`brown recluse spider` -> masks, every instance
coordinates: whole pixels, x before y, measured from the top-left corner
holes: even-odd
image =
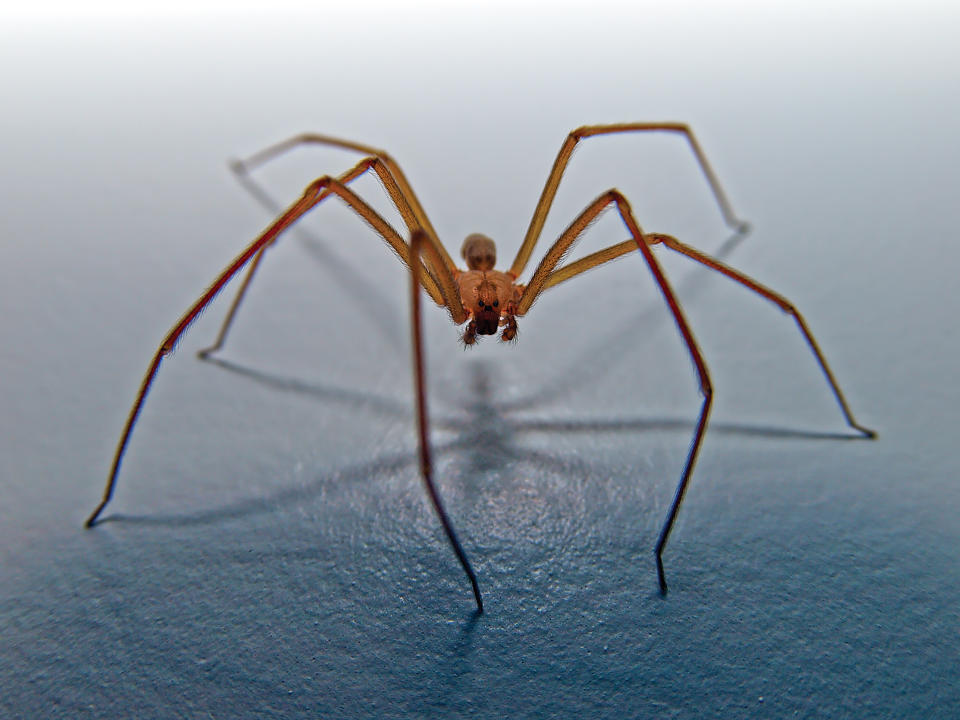
[[[360,152],[364,159],[338,177],[324,176],[309,184],[300,198],[289,207],[230,264],[170,330],[153,356],[118,442],[103,498],[85,523],[91,528],[114,493],[121,461],[142,406],[163,358],[172,351],[182,334],[225,285],[245,266],[250,266],[213,345],[198,353],[204,357],[220,349],[246,290],[267,248],[290,226],[325,199],[335,195],[373,228],[411,271],[411,321],[420,467],[426,490],[451,545],[471,584],[479,613],[484,610],[476,576],[444,508],[433,479],[420,322],[421,286],[438,306],[447,308],[455,325],[466,324],[461,339],[466,346],[475,344],[479,336],[499,333],[503,342],[516,339],[518,318],[526,314],[543,291],[634,250],[639,251],[660,290],[694,364],[703,400],[675,495],[654,549],[660,592],[667,592],[662,555],[692,474],[705,433],[712,402],[712,387],[706,363],[670,284],[652,250],[659,244],[718,272],[762,296],[793,317],[821,369],[849,426],[871,439],[876,433],[857,423],[826,360],[802,316],[786,298],[718,260],[665,234],[643,232],[627,200],[616,188],[607,191],[590,203],[555,241],[525,284],[516,282],[527,265],[575,147],[584,137],[629,132],[672,132],[685,137],[711,189],[726,224],[740,234],[748,233],[748,225],[737,218],[690,127],[679,123],[633,123],[581,127],[569,133],[553,164],[523,241],[511,267],[506,272],[495,270],[496,256],[494,241],[480,234],[468,235],[460,251],[468,269],[458,269],[441,243],[415,193],[395,160],[389,154],[366,145],[316,134],[300,134],[233,165],[240,175],[299,145],[318,144]],[[615,207],[631,238],[558,268],[567,252],[593,221],[609,206]],[[402,218],[410,237],[409,245],[387,221],[348,186],[371,169],[377,175]]]

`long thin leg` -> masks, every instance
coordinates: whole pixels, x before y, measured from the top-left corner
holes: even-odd
[[[534,272],[521,295],[515,315],[519,317],[525,315],[538,297],[548,286],[548,280],[552,276],[564,273],[564,267],[557,270],[557,266],[591,223],[608,207],[615,202],[614,196],[622,197],[618,191],[611,190],[596,199],[574,219],[549,249]],[[608,261],[636,247],[636,241],[632,239],[598,252],[570,266],[578,266],[580,273],[588,269],[582,265],[588,261],[599,263]]]
[[[543,290],[547,289],[600,265],[611,261],[636,250],[635,241],[631,238],[586,256],[576,261],[555,269],[546,277],[543,286]]]
[[[137,396],[129,413],[117,447],[102,500],[84,523],[87,528],[91,528],[113,495],[120,466],[132,431],[163,358],[172,352],[180,336],[227,282],[263,247],[270,242],[312,207],[316,203],[312,185],[299,199],[252,243],[221,273],[203,295],[197,300],[168,333],[157,350],[141,383]]]
[[[301,197],[239,255],[216,279],[203,295],[196,301],[169,332],[156,352],[144,378],[121,435],[102,500],[87,520],[85,525],[91,528],[113,495],[120,465],[132,431],[163,358],[172,351],[180,337],[229,280],[258,252],[303,215],[331,194],[335,194],[345,202],[383,238],[410,268],[412,260],[409,247],[390,225],[354,192],[334,178],[325,176],[309,184]],[[454,278],[450,275],[442,278],[440,289],[434,288],[441,295],[455,322],[461,323],[467,318],[456,292]],[[428,291],[432,279],[425,270],[416,276]]]
[[[268,243],[259,249],[253,258],[221,325],[218,335],[211,345],[198,351],[198,356],[205,358],[221,349],[240,305],[266,251],[272,243]],[[364,173],[369,167],[361,163],[339,177],[339,181],[346,185]],[[262,198],[272,204],[272,199],[262,193]]]
[[[633,313],[633,319],[624,321],[608,329],[598,343],[582,348],[579,353],[561,366],[551,367],[549,377],[545,377],[534,390],[507,403],[499,403],[500,408],[505,410],[531,407],[546,402],[553,402],[573,392],[594,377],[605,374],[609,369],[629,359],[627,351],[642,339],[642,335],[627,329],[637,322],[648,330],[652,323],[661,322],[655,319],[662,308],[655,306],[645,307]],[[674,281],[673,288],[678,297],[684,297],[686,303],[706,289],[699,274],[691,274],[678,282]],[[715,257],[725,259],[748,236],[734,232],[728,236],[718,248]],[[598,265],[631,252],[636,253],[636,245],[632,238],[607,249],[626,248],[596,263]],[[555,277],[592,257],[588,256],[582,260],[557,269],[548,276],[545,289],[556,285]],[[596,347],[604,347],[604,352],[598,355]],[[594,255],[604,255],[606,251],[600,251]]]
[[[877,433],[857,422],[827,361],[803,317],[793,304],[786,298],[719,260],[683,243],[671,236],[658,233],[650,233],[645,236],[649,245],[661,244],[729,277],[777,305],[785,312],[793,316],[824,375],[834,395],[848,425],[868,438],[875,438]],[[623,255],[635,249],[635,242],[631,239],[608,247],[551,272],[543,282],[543,290],[547,289],[600,265]]]
[[[371,169],[378,175],[392,200],[403,218],[409,233],[414,229],[419,221],[412,208],[415,198],[411,201],[400,187],[383,159],[377,155],[370,155],[338,178],[342,184],[347,185]],[[212,345],[197,352],[203,359],[221,349],[240,305],[269,245],[265,245],[254,257],[221,325],[218,335]],[[263,204],[269,209],[276,211],[276,204],[269,195],[249,178],[248,170],[251,166],[265,162],[267,158],[262,156],[268,151],[262,151],[246,162],[236,161],[230,165],[243,185]],[[427,285],[432,298],[438,305],[444,305],[443,300],[434,285]],[[430,274],[430,279],[435,282],[438,275],[443,275],[445,266],[438,263]],[[440,245],[441,259],[445,252]],[[351,145],[352,150],[360,147]]]
[[[423,354],[423,342],[421,326],[420,277],[422,266],[420,262],[412,262],[411,303],[411,320],[414,361],[414,377],[421,472],[428,495],[441,523],[449,541],[471,584],[479,613],[483,613],[483,604],[476,576],[445,510],[433,479],[433,467],[430,447],[428,413],[425,380],[425,366]],[[411,251],[414,259],[418,259],[422,250],[437,252],[429,236],[422,230],[417,229],[411,236]]]
[[[868,438],[876,438],[876,432],[862,425],[857,422],[824,355],[801,314],[791,302],[781,295],[759,283],[743,273],[671,236],[662,234],[652,234],[647,236],[649,244],[662,243],[667,247],[712,269],[739,283],[777,305],[786,313],[792,316],[816,359],[832,391],[848,424]]]
[[[747,223],[737,218],[716,175],[691,129],[684,123],[663,122],[659,123],[629,123],[606,125],[583,126],[569,133],[556,158],[536,207],[524,240],[509,271],[515,278],[519,277],[525,268],[536,243],[540,235],[566,167],[570,160],[574,149],[581,139],[597,135],[630,132],[650,132],[663,131],[680,133],[685,136],[711,189],[727,225],[740,233],[746,233],[749,228]]]
[[[433,227],[427,214],[397,161],[388,152],[365,144],[315,133],[302,133],[261,150],[244,160],[233,164],[234,170],[240,172],[248,172],[285,153],[301,145],[315,144],[345,149],[376,157],[382,161],[386,173],[376,170],[387,190],[402,216],[410,234],[416,228],[421,228],[433,239],[439,242],[439,237]],[[449,271],[454,272],[456,267],[446,250],[440,245],[440,253]],[[396,190],[391,189],[392,184],[396,185]]]
[[[672,504],[655,548],[655,553],[660,591],[665,595],[667,588],[662,559],[662,554],[686,491],[703,441],[712,404],[713,390],[706,363],[681,308],[680,304],[633,214],[626,198],[618,190],[610,190],[593,201],[571,224],[549,250],[522,294],[517,315],[525,314],[545,285],[546,279],[572,245],[589,225],[611,204],[615,205],[622,220],[632,236],[634,245],[638,249],[649,267],[674,319],[695,367],[703,400],[690,447]]]

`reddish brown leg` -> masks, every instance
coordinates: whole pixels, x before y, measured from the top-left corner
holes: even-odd
[[[610,190],[599,197],[584,210],[561,235],[544,257],[521,296],[517,314],[523,316],[547,285],[547,280],[565,254],[584,231],[612,203],[616,208],[650,270],[671,312],[696,369],[700,390],[704,397],[691,443],[675,495],[655,548],[658,579],[661,593],[666,594],[667,590],[662,555],[689,483],[705,433],[712,403],[712,386],[705,361],[673,290],[645,238],[625,197],[618,190]]]
[[[783,311],[792,316],[822,371],[848,424],[867,438],[876,438],[876,432],[857,422],[829,365],[817,342],[801,314],[792,303],[780,294],[764,286],[743,273],[727,265],[718,259],[681,242],[672,236],[658,233],[649,233],[644,236],[648,244],[653,245],[659,243],[722,274],[739,283],[780,307]],[[554,286],[599,265],[612,260],[634,250],[636,244],[632,239],[608,247],[548,273],[544,275],[539,269],[530,283],[535,289],[542,279],[542,291]],[[573,226],[573,235],[563,234],[547,255],[544,262],[565,251],[576,238],[577,228]]]
[[[563,175],[575,148],[581,140],[592,136],[635,132],[668,132],[679,133],[685,137],[709,185],[726,224],[737,233],[744,234],[749,231],[749,225],[736,216],[717,177],[693,132],[686,124],[673,122],[653,123],[628,123],[586,126],[578,128],[569,133],[557,155],[538,202],[523,242],[509,271],[516,279],[523,272],[542,230]]]
[[[479,613],[483,613],[483,604],[476,576],[445,510],[433,479],[433,468],[429,437],[428,411],[425,382],[425,366],[423,354],[423,341],[421,327],[421,279],[422,265],[418,260],[422,251],[428,251],[431,255],[436,251],[429,236],[420,228],[413,232],[411,239],[412,270],[411,295],[411,319],[414,368],[414,378],[421,472],[428,495],[450,543],[471,584]]]
[[[138,393],[127,419],[115,453],[110,473],[102,500],[84,523],[88,528],[92,527],[114,493],[119,470],[131,433],[164,357],[172,352],[178,340],[194,320],[228,282],[252,257],[316,204],[320,188],[314,182],[306,190],[300,199],[289,208],[253,242],[221,273],[207,290],[190,308],[169,332],[156,352],[142,382]]]
[[[370,155],[337,179],[341,184],[348,185],[371,169],[377,174],[386,189],[389,196],[401,214],[410,232],[417,224],[411,199],[406,196],[383,159],[375,155]],[[198,351],[198,357],[205,358],[221,349],[240,305],[265,253],[272,243],[262,247],[253,258],[223,321],[215,341],[210,346]],[[238,162],[232,163],[232,169],[244,186],[266,207],[277,212],[276,204],[262,188],[251,180],[247,174],[249,163]],[[444,278],[446,265],[441,254],[436,264],[431,279]],[[445,300],[435,290],[433,285],[428,285],[428,290],[436,303],[443,305]],[[330,192],[325,192],[318,200],[322,201]],[[265,162],[258,154],[258,162]],[[459,298],[454,298],[455,305]]]
[[[324,199],[334,194],[346,203],[384,239],[406,264],[420,265],[419,255],[415,261],[411,258],[409,246],[381,216],[351,190],[337,179],[326,176],[315,181],[308,186],[300,199],[289,208],[236,258],[215,280],[207,290],[189,309],[169,332],[156,352],[143,380],[120,437],[102,500],[87,520],[85,525],[91,528],[113,495],[121,462],[137,419],[163,358],[171,352],[181,336],[221,289],[258,253],[298,219]],[[448,306],[456,322],[457,310],[465,316],[457,295],[454,303],[442,302],[455,291],[453,276],[441,273],[440,286],[423,268],[415,277],[432,295],[441,298],[441,303]],[[358,167],[366,165],[368,161],[362,161]],[[429,256],[436,258],[435,252]]]
[[[308,145],[318,145],[339,148],[378,158],[383,164],[375,169],[384,186],[400,213],[410,233],[416,228],[423,228],[431,238],[438,241],[438,236],[433,227],[427,214],[397,161],[386,151],[365,144],[315,133],[304,133],[267,147],[244,160],[232,163],[233,170],[242,178],[250,171],[298,147]],[[445,248],[438,242],[438,251],[447,269],[452,273],[456,268]],[[265,194],[261,191],[253,194],[266,198]]]
[[[737,282],[777,305],[782,310],[793,317],[798,327],[811,350],[826,379],[849,426],[871,439],[876,437],[876,432],[862,425],[857,422],[827,361],[801,314],[792,303],[783,296],[764,286],[743,273],[704,253],[668,235],[654,233],[647,236],[648,243],[653,244],[662,242],[665,246],[718,272]]]

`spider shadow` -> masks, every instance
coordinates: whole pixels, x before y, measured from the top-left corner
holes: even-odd
[[[465,412],[455,416],[432,412],[431,423],[434,430],[454,434],[453,440],[431,443],[437,456],[456,452],[464,460],[468,476],[504,470],[508,462],[527,462],[568,474],[576,467],[585,472],[589,469],[582,459],[567,458],[523,447],[516,440],[531,434],[638,433],[646,431],[692,432],[696,424],[689,417],[639,416],[551,420],[515,418],[517,412],[533,410],[570,392],[588,378],[607,371],[617,360],[628,356],[639,333],[629,331],[639,325],[650,325],[666,318],[660,307],[653,306],[643,310],[601,342],[606,351],[598,356],[591,347],[533,392],[513,401],[495,401],[492,390],[491,365],[482,361],[470,363],[471,399],[459,407]],[[277,506],[300,502],[315,496],[334,478],[357,483],[379,474],[397,472],[417,463],[416,449],[380,456],[371,461],[342,467],[306,486],[240,501],[220,508],[165,515],[110,514],[98,522],[135,522],[148,525],[183,526],[220,522],[269,512]],[[409,422],[413,415],[409,403],[368,391],[335,386],[266,371],[214,356],[201,356],[204,361],[230,373],[273,390],[311,398],[328,405],[333,404]],[[773,439],[840,440],[863,439],[859,434],[819,431],[755,424],[711,421],[708,431],[711,435],[726,434]],[[689,300],[704,290],[706,269],[696,268],[674,286]],[[304,230],[299,234],[321,265],[334,259],[334,267],[350,266]],[[743,231],[729,235],[714,255],[724,261],[747,236]],[[273,201],[251,182],[248,188],[268,209]],[[396,323],[382,322],[382,307],[376,313],[371,305],[370,314],[379,319],[384,327],[396,331]],[[367,303],[371,297],[365,291],[359,293]]]
[[[596,472],[596,463],[524,447],[521,438],[534,434],[598,434],[661,431],[692,433],[695,424],[692,418],[638,416],[549,420],[519,417],[517,402],[499,402],[494,398],[492,364],[478,361],[469,364],[471,399],[457,416],[439,413],[430,418],[436,434],[454,435],[451,439],[432,443],[434,452],[439,458],[452,453],[461,457],[466,477],[503,471],[510,463],[528,463],[561,474]],[[145,525],[179,527],[224,522],[272,512],[279,506],[289,506],[314,498],[331,482],[359,483],[384,474],[394,474],[417,465],[416,447],[404,451],[381,455],[369,461],[340,467],[304,486],[279,491],[260,497],[246,499],[218,508],[161,515],[110,514],[97,522],[134,522]],[[355,411],[365,411],[406,421],[412,421],[412,409],[406,402],[367,391],[344,388],[276,374],[216,357],[206,357],[204,361],[241,378],[276,391],[313,399],[325,405],[344,405]],[[710,433],[775,439],[852,440],[861,436],[847,433],[815,431],[787,427],[718,421],[710,424]],[[534,403],[522,405],[523,410],[537,409]]]

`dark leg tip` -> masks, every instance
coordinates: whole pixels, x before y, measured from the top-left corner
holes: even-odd
[[[661,555],[658,551],[656,554],[657,569],[659,586],[661,596],[664,597],[667,595],[667,588]]]
[[[476,612],[478,615],[483,614],[484,610],[483,603],[478,584],[475,575],[471,572],[469,575],[474,593],[477,606],[477,610]]]
[[[84,527],[88,529],[93,527],[97,522],[99,517],[109,500],[109,497],[101,501],[101,502],[93,511],[84,524]]]

